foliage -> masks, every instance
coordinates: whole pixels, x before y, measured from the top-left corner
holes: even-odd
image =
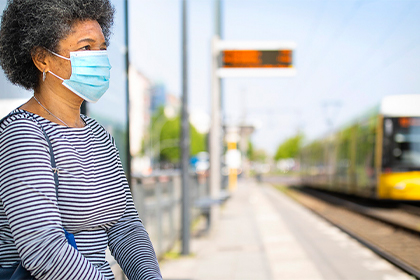
[[[375,118],[370,117],[366,122],[362,122],[358,125],[357,138],[357,150],[356,165],[359,166],[365,166],[365,165],[373,167],[374,165],[373,155],[375,150],[376,126]]]
[[[155,155],[162,161],[174,163],[179,162],[181,155],[180,146],[181,124],[181,119],[179,115],[172,119],[169,119],[165,116],[163,108],[160,108],[156,114],[152,118],[152,123],[153,127],[152,136],[153,150]],[[192,156],[207,149],[206,144],[206,135],[198,132],[195,127],[190,124],[190,155]]]
[[[175,163],[179,161],[181,156],[180,147],[180,142],[179,142],[181,130],[180,128],[181,122],[179,116],[171,120],[166,121],[162,128],[160,136],[160,160]],[[190,156],[193,156],[199,153],[199,152],[206,151],[206,142],[205,135],[198,132],[195,127],[190,124]]]
[[[309,162],[313,165],[323,165],[324,159],[325,145],[322,140],[316,140],[306,147],[305,148],[305,152],[308,152],[309,156],[308,158]]]
[[[251,158],[250,159],[251,161],[258,162],[266,162],[268,158],[268,156],[265,150],[263,149],[256,149],[258,150],[254,150]]]
[[[340,131],[338,135],[339,142],[338,145],[338,159],[341,160],[350,160],[350,146],[352,141],[352,137],[354,134],[354,126],[350,126]]]
[[[190,152],[191,156],[197,155],[200,152],[207,151],[207,135],[199,132],[197,130],[194,126],[190,124],[190,133],[191,143],[190,148],[191,146]]]
[[[250,161],[257,162],[266,162],[268,156],[265,150],[261,149],[255,149],[254,146],[251,141],[248,141],[248,143],[247,156]]]
[[[285,140],[284,142],[280,144],[278,148],[274,157],[275,160],[285,159],[290,158],[295,158],[299,153],[302,146],[303,139],[304,137],[302,133],[298,133],[298,134]]]
[[[179,141],[180,137],[180,118],[176,116],[176,118],[166,121],[161,130],[158,146],[159,157],[161,161],[167,161],[173,163],[175,163],[179,161],[181,153],[179,145],[180,145]]]
[[[254,147],[251,141],[248,141],[247,156],[247,158],[251,160],[251,158],[253,157],[254,151],[255,153]]]

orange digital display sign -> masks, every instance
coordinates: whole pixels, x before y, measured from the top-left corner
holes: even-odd
[[[293,67],[293,57],[292,59],[293,51],[291,50],[224,50],[222,53],[222,67],[225,68],[289,68]]]
[[[406,117],[402,117],[398,119],[400,127],[407,128],[411,126],[420,126],[420,118],[412,118]]]

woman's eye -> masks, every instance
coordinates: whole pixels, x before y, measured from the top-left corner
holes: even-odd
[[[78,50],[88,50],[91,48],[89,47],[91,46],[88,45],[84,46]]]

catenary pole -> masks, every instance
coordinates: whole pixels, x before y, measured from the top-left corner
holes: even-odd
[[[126,176],[131,189],[131,164],[130,141],[130,114],[129,107],[130,109],[129,102],[129,68],[130,64],[129,59],[129,9],[128,4],[129,6],[128,0],[124,0],[124,7],[125,29],[125,70],[126,76],[125,74],[126,90],[126,109],[125,107],[126,115],[126,144],[125,142],[126,150]]]
[[[223,97],[223,79],[219,78],[218,79],[217,85],[219,89],[219,93],[220,119],[221,123],[220,124],[220,131],[219,140],[220,150],[219,154],[220,164],[219,168],[220,170],[220,178],[219,176],[220,186],[218,191],[219,193],[223,185],[222,171],[223,151],[224,140],[223,142],[224,135],[224,131],[223,126],[225,122],[223,114],[224,110],[223,111],[224,106]],[[222,19],[222,0],[216,0],[216,7],[215,14],[216,12],[215,30],[216,34],[220,40],[223,40],[222,28],[223,24]],[[219,65],[220,59],[221,58],[217,57],[217,68]],[[221,196],[218,192],[217,197]]]
[[[190,141],[189,124],[188,101],[188,86],[187,51],[187,0],[183,0],[182,3],[182,110],[181,133],[181,149],[182,155],[181,159],[182,179],[182,251],[182,255],[188,255],[190,250],[190,210],[189,187],[188,183],[189,179],[188,168],[189,170],[189,161]]]
[[[215,7],[215,34],[219,36],[219,38],[222,38],[222,15],[221,11],[222,7],[221,4],[221,0],[216,0]]]
[[[212,51],[211,92],[211,116],[210,139],[210,148],[209,146],[210,154],[210,196],[216,200],[220,195],[221,179],[221,173],[222,137],[222,128],[221,105],[221,88],[220,79],[217,75],[217,71],[219,63],[219,51],[217,48],[218,41],[220,40],[221,27],[220,22],[220,0],[215,0],[215,34],[212,41]],[[217,212],[218,211],[217,206],[211,208],[210,220],[210,224],[214,224],[216,222]]]

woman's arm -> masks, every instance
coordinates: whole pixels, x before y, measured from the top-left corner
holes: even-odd
[[[135,208],[130,190],[117,152],[118,160],[121,179],[124,184],[126,192],[126,210],[122,218],[108,230],[109,244],[110,251],[121,267],[126,275],[131,280],[141,280],[162,279],[159,267],[155,253],[149,237],[141,221]]]
[[[0,135],[0,196],[9,222],[16,246],[24,266],[36,279],[105,279],[103,275],[75,249],[67,243],[63,230],[59,210],[57,206],[54,181],[48,145],[39,125],[28,119],[19,119],[10,123]]]

